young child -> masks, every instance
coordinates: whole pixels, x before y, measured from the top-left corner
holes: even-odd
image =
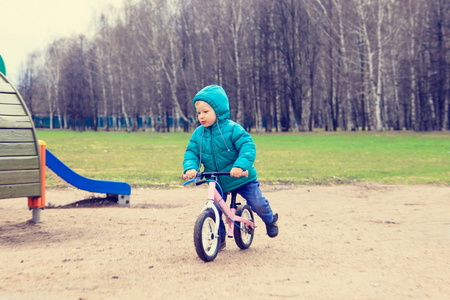
[[[229,102],[226,93],[222,87],[216,85],[212,85],[204,88],[197,93],[193,100],[201,126],[196,129],[191,137],[186,150],[183,163],[184,173],[189,179],[193,179],[203,163],[205,172],[230,172],[231,176],[219,176],[218,180],[224,192],[224,198],[226,202],[226,193],[235,190],[245,199],[255,213],[263,220],[266,225],[267,234],[272,238],[278,236],[278,228],[277,224],[278,214],[273,213],[268,201],[262,195],[257,178],[256,170],[253,165],[256,154],[256,149],[252,137],[242,126],[229,119],[230,115]],[[219,249],[224,249],[226,230],[221,217],[219,230],[220,240]],[[248,171],[248,176],[244,177],[244,171]]]

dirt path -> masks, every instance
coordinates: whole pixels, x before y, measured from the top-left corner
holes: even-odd
[[[262,187],[275,211],[279,213],[280,236],[272,240],[268,237],[259,217],[254,241],[250,249],[242,251],[228,238],[226,247],[212,263],[205,263],[196,256],[192,236],[195,219],[204,203],[205,188],[200,187],[160,190],[141,189],[132,191],[130,208],[112,206],[99,208],[46,209],[42,213],[42,223],[34,226],[28,223],[32,213],[26,208],[26,198],[0,200],[0,299],[217,299],[221,298],[254,299],[450,299],[450,188],[435,186],[408,186],[386,187],[370,185],[325,187]],[[59,190],[51,189],[47,191],[47,202],[57,206],[73,203],[92,195],[78,190],[68,189]]]

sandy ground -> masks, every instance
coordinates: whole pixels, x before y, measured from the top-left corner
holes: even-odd
[[[0,299],[289,299],[450,299],[450,187],[434,186],[379,186],[372,183],[352,186],[309,187],[262,186],[264,193],[279,216],[280,235],[274,239],[268,238],[260,218],[255,219],[258,224],[252,246],[247,250],[240,250],[231,238],[227,240],[227,246],[213,262],[205,263],[197,257],[192,239],[194,222],[205,201],[206,190],[202,187],[190,187],[170,190],[137,189],[132,191],[130,208],[114,206],[83,208],[61,208],[45,209],[41,216],[43,222],[33,225],[26,221],[32,217],[25,198],[0,200]],[[67,205],[95,195],[78,190],[65,188],[47,190],[47,203],[57,206]]]

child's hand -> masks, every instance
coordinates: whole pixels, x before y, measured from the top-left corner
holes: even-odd
[[[187,170],[185,173],[185,177],[186,175],[187,179],[191,179],[195,177],[197,173],[198,172],[194,169],[189,169],[191,170]]]
[[[233,177],[239,177],[243,176],[248,177],[248,172],[246,172],[244,173],[243,169],[237,167],[233,167],[230,172],[230,176]]]

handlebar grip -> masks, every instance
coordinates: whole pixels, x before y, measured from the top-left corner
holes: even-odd
[[[185,186],[195,181],[195,178],[194,178],[190,180],[185,182],[184,185]]]

